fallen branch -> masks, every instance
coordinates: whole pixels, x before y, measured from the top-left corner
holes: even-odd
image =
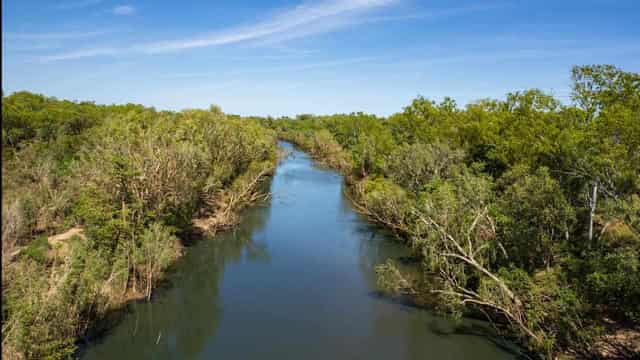
[[[527,325],[524,307],[521,301],[501,278],[490,271],[477,260],[478,254],[484,249],[488,248],[486,243],[480,245],[474,251],[474,244],[478,238],[474,234],[474,230],[483,218],[490,226],[492,231],[496,232],[493,222],[487,214],[486,207],[477,214],[472,223],[464,233],[467,238],[466,250],[459,241],[440,224],[430,217],[418,216],[422,222],[439,233],[442,247],[439,255],[445,259],[441,264],[441,276],[450,289],[446,290],[435,290],[431,292],[453,296],[463,305],[471,304],[490,309],[504,316],[511,324],[515,324],[521,331],[538,343],[542,340]],[[458,283],[458,279],[454,273],[454,265],[446,259],[454,259],[462,262],[490,280],[500,288],[500,296],[494,299],[490,297],[482,295],[475,291],[466,288]]]

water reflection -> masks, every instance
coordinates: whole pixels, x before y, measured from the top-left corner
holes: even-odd
[[[422,310],[376,295],[375,266],[391,258],[399,259],[408,255],[408,249],[382,230],[368,223],[354,212],[343,192],[343,179],[334,172],[314,166],[306,154],[294,150],[292,156],[279,165],[271,186],[273,198],[268,206],[251,209],[245,213],[241,225],[234,231],[198,242],[190,248],[170,278],[170,287],[156,293],[153,303],[142,303],[132,306],[132,313],[102,341],[89,347],[86,359],[150,358],[155,359],[212,358],[235,359],[274,359],[293,358],[316,359],[425,359],[504,359],[512,356],[483,337],[456,332],[449,321]],[[291,150],[290,144],[281,145]]]
[[[130,312],[119,325],[104,337],[87,348],[83,357],[89,359],[167,359],[192,358],[203,352],[208,339],[215,337],[221,318],[223,303],[220,298],[220,288],[227,264],[232,263],[255,262],[266,263],[270,261],[267,245],[261,232],[270,214],[269,207],[249,209],[243,216],[243,226],[233,231],[221,234],[212,239],[203,239],[187,249],[185,255],[167,281],[168,286],[157,290],[151,303],[142,302],[130,305]]]

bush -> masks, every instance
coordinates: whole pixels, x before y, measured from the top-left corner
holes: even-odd
[[[586,279],[579,285],[590,303],[604,307],[608,313],[616,317],[636,322],[640,321],[640,249],[631,247],[618,248],[615,252],[592,251],[585,254],[584,259],[575,259],[572,263],[574,272],[572,274]]]
[[[464,155],[462,151],[458,150],[452,150],[448,145],[439,143],[433,144],[429,144],[415,143],[417,144],[403,145],[398,148],[387,157],[385,164],[385,175],[399,185],[415,193],[420,192],[427,183],[435,179],[446,179],[449,175],[450,167],[455,164],[460,164]]]
[[[23,252],[24,256],[26,256],[39,263],[43,264],[47,262],[47,251],[49,250],[49,246],[48,241],[46,236],[37,236],[34,240],[30,242]]]
[[[3,292],[3,306],[5,307],[3,317],[3,347],[8,346],[10,352],[22,354],[28,359],[38,359],[42,358],[59,359],[68,358],[75,350],[74,316],[73,309],[63,302],[59,293],[52,293],[48,281],[49,277],[47,269],[42,265],[30,260],[20,262],[10,275],[11,287]]]
[[[143,285],[145,290],[145,294],[148,299],[151,297],[151,292],[156,283],[160,278],[165,269],[169,267],[179,256],[181,251],[181,247],[179,241],[169,230],[169,229],[158,223],[153,223],[144,231],[134,252],[134,257],[136,273],[144,280]]]
[[[227,118],[217,107],[210,110],[187,110],[179,113],[161,112],[135,105],[107,106],[62,101],[26,93],[18,93],[3,99],[3,149],[9,149],[3,161],[3,251],[24,245],[23,255],[16,260],[3,261],[3,304],[7,304],[3,316],[3,342],[11,355],[32,358],[68,358],[75,350],[75,340],[88,332],[110,307],[120,306],[131,296],[151,296],[152,289],[182,251],[178,236],[190,231],[194,217],[217,211],[219,202],[240,191],[240,200],[228,209],[233,212],[255,199],[254,176],[270,174],[276,159],[274,132],[264,128],[257,121]],[[84,237],[66,240],[69,250],[49,261],[47,236],[70,225],[81,225],[84,231]]]
[[[412,203],[406,191],[388,179],[382,178],[376,178],[374,179],[366,179],[357,184],[355,189],[356,199],[360,204],[361,211],[373,219],[389,227],[400,235],[407,235],[411,233],[412,216],[411,212],[412,208]]]
[[[557,261],[563,250],[563,243],[567,240],[575,219],[574,210],[566,199],[558,182],[551,177],[548,170],[543,167],[536,170],[532,175],[526,167],[515,167],[502,177],[500,184],[505,187],[499,201],[499,207],[501,215],[498,219],[498,226],[500,230],[500,237],[507,251],[509,262],[530,272],[540,268],[553,266]]]
[[[588,322],[585,305],[578,295],[562,277],[560,268],[552,268],[539,272],[532,277],[517,268],[506,269],[502,268],[499,273],[501,277],[507,281],[509,285],[518,295],[524,304],[527,326],[535,331],[539,339],[535,340],[524,335],[523,341],[533,350],[545,354],[550,357],[562,349],[571,349],[585,352],[589,351],[599,330],[593,323]]]

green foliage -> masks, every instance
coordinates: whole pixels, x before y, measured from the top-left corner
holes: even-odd
[[[462,151],[458,150],[453,150],[445,144],[427,144],[418,143],[410,145],[406,144],[399,147],[386,158],[386,165],[384,171],[385,175],[399,185],[410,190],[415,193],[420,192],[428,182],[438,179],[448,178],[451,166],[461,162],[464,155]]]
[[[622,71],[614,66],[610,65],[592,65],[590,66],[575,67],[572,69],[573,89],[573,97],[577,104],[587,112],[587,120],[591,120],[595,114],[599,111],[619,105],[621,105],[637,112],[640,107],[640,75]]]
[[[501,240],[508,254],[508,261],[520,268],[530,272],[538,269],[552,266],[557,262],[557,258],[563,254],[562,243],[568,239],[570,231],[575,220],[574,210],[564,196],[558,182],[551,177],[547,168],[543,167],[539,168],[533,173],[525,166],[516,166],[502,177],[500,183],[504,188],[498,203],[501,215],[498,219],[498,226]]]
[[[375,269],[377,276],[377,282],[378,288],[391,293],[400,293],[409,290],[411,285],[403,276],[397,265],[393,260],[389,259],[385,263],[378,265]]]
[[[585,279],[578,286],[590,303],[610,309],[610,315],[616,318],[629,319],[636,322],[640,321],[640,245],[619,247],[613,251],[588,251],[583,258],[573,259],[570,265],[571,275]]]
[[[531,277],[518,268],[501,268],[499,274],[521,298],[523,302],[528,326],[536,331],[540,341],[523,340],[534,350],[551,357],[559,347],[587,353],[593,345],[594,339],[600,329],[593,323],[588,320],[585,304],[578,294],[563,278],[558,268],[552,268],[542,271]]]
[[[37,139],[41,141],[51,141],[58,137],[78,135],[86,129],[95,125],[108,107],[100,107],[90,103],[76,103],[68,101],[60,101],[54,98],[49,98],[39,95],[26,92],[18,92],[2,98],[3,145],[17,146],[26,141]]]
[[[311,152],[314,156],[324,160],[332,167],[347,171],[352,168],[352,159],[347,155],[348,153],[344,152],[341,145],[336,141],[331,133],[325,129],[313,132],[311,147]]]
[[[527,346],[550,358],[567,349],[585,354],[592,350],[604,317],[638,324],[640,314],[640,76],[608,65],[592,65],[572,69],[574,105],[566,105],[537,89],[507,94],[504,100],[483,99],[459,109],[449,97],[439,103],[419,97],[401,112],[386,118],[360,113],[275,119],[244,118],[224,115],[219,109],[162,112],[136,105],[106,106],[57,100],[24,92],[3,97],[3,252],[10,253],[19,246],[28,246],[7,276],[3,275],[3,329],[7,328],[7,346],[28,357],[69,356],[74,342],[107,307],[117,305],[131,289],[149,296],[153,286],[180,251],[178,236],[190,230],[192,217],[217,211],[225,213],[259,198],[253,190],[261,176],[270,172],[276,159],[275,136],[295,143],[319,160],[345,173],[358,209],[374,221],[381,222],[407,241],[421,258],[421,270],[434,284],[417,288],[392,261],[377,268],[382,289],[432,298],[434,294],[418,292],[435,290],[442,307],[458,315],[479,310],[493,320],[506,325]],[[68,258],[45,262],[46,236],[76,223],[84,226],[84,240],[74,239]],[[597,203],[591,197],[594,184],[598,185]],[[595,236],[590,242],[587,233],[592,225]]]
[[[24,250],[24,256],[31,258],[31,259],[40,263],[46,263],[47,259],[47,252],[49,249],[49,245],[46,236],[37,236],[34,240],[30,242]]]
[[[357,184],[356,191],[357,200],[362,203],[362,207],[369,216],[390,227],[395,231],[401,234],[407,234],[411,231],[410,226],[412,222],[410,208],[412,201],[405,190],[391,181],[383,177],[379,177],[374,179],[367,179]]]
[[[404,238],[422,258],[423,271],[437,289],[442,307],[457,314],[479,309],[495,321],[508,323],[524,344],[550,358],[566,350],[588,355],[598,335],[604,317],[638,324],[640,297],[638,269],[640,234],[640,75],[623,71],[611,65],[576,66],[572,71],[574,104],[566,105],[537,88],[508,94],[504,100],[483,99],[460,109],[450,98],[438,103],[419,96],[401,112],[384,119],[360,113],[263,120],[283,139],[292,141],[307,150],[317,148],[318,138],[328,144],[335,141],[352,160],[353,167],[345,171],[359,210],[373,220],[382,223]],[[414,287],[391,261],[378,267],[381,288],[402,293]],[[338,151],[315,151],[314,157],[324,160]],[[592,214],[594,183],[599,187]],[[590,225],[595,235],[591,241],[587,236]]]
[[[419,97],[413,100],[412,104],[404,109],[403,113],[391,116],[389,120],[389,127],[393,134],[395,141],[400,144],[429,143],[437,139],[442,139],[452,134],[448,130],[454,130],[447,125],[451,121],[458,111],[454,101],[447,97],[440,105],[423,97]]]
[[[86,334],[109,308],[120,306],[130,297],[150,296],[154,287],[182,251],[179,236],[190,232],[194,217],[220,212],[219,202],[239,192],[254,194],[254,176],[268,174],[275,164],[276,157],[275,134],[255,120],[226,117],[217,106],[208,110],[187,110],[179,113],[162,112],[136,105],[108,106],[62,101],[28,93],[17,93],[3,99],[3,162],[3,252],[12,253],[16,248],[25,246],[16,260],[3,262],[3,304],[7,304],[3,317],[3,342],[16,356],[20,354],[27,358],[70,358],[74,352],[76,339]],[[47,237],[72,226],[80,226],[82,235],[60,241],[59,249],[49,251]],[[245,196],[221,210],[233,213],[253,199]]]
[[[167,268],[174,262],[180,253],[181,246],[178,239],[165,227],[161,224],[157,223],[153,223],[142,234],[134,254],[134,259],[136,271],[144,276],[146,284],[146,294],[148,298],[151,296],[151,290],[162,273]]]
[[[19,263],[16,269],[6,276],[10,278],[11,287],[3,291],[3,304],[5,308],[3,316],[3,339],[7,338],[13,340],[2,345],[12,347],[14,351],[21,353],[27,358],[32,359],[46,358],[57,359],[68,358],[75,350],[73,331],[73,314],[59,296],[49,297],[47,293],[49,276],[45,267],[35,262],[28,260]]]

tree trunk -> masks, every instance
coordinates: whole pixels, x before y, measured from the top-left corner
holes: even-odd
[[[596,207],[597,200],[598,184],[597,182],[594,182],[592,190],[592,195],[590,201],[589,227],[588,234],[589,246],[591,246],[593,241],[593,226],[594,218]]]

